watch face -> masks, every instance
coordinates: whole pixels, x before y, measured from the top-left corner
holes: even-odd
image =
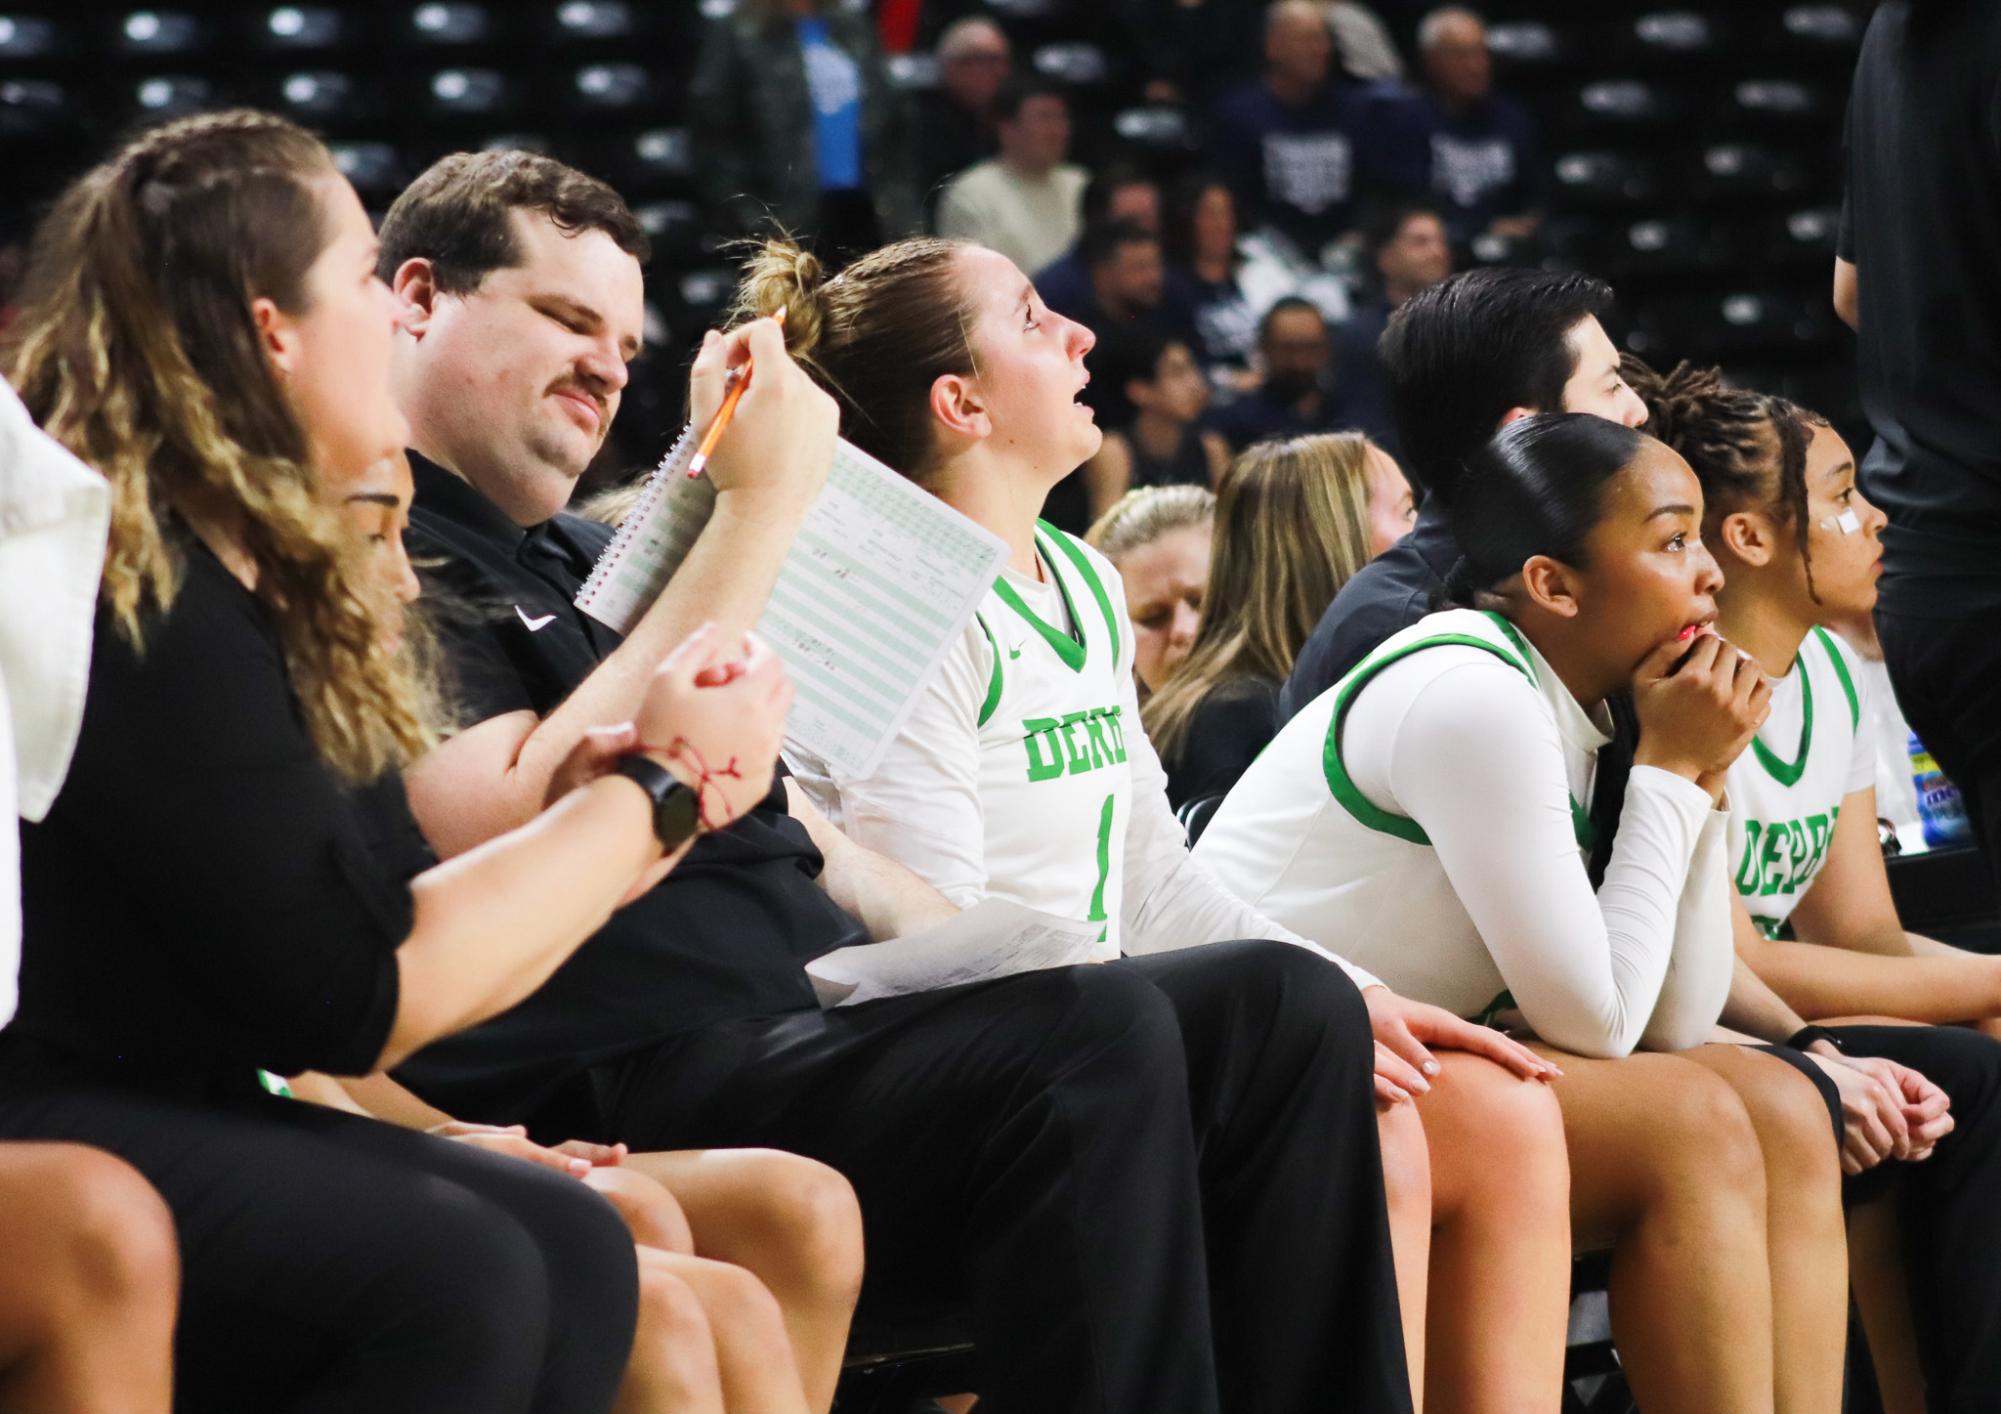
[[[655,812],[655,832],[661,843],[668,849],[677,848],[697,833],[700,827],[699,797],[696,791],[677,781],[657,802]]]

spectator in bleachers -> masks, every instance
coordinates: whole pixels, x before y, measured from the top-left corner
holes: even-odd
[[[1628,379],[1648,404],[1653,433],[1684,455],[1703,487],[1703,539],[1723,566],[1716,630],[1755,658],[1773,684],[1772,712],[1728,774],[1736,946],[1756,973],[1806,1016],[1882,1016],[1941,1024],[1824,1027],[1836,1047],[1917,1067],[1950,1097],[1954,1128],[1925,1162],[1895,1165],[1910,1294],[1919,1294],[1922,1378],[1886,1392],[1885,1408],[1976,1409],[2001,1385],[2001,1236],[1991,1197],[2001,1189],[2001,1042],[1956,1025],[2001,1016],[2001,962],[1904,931],[1876,836],[1875,752],[1868,732],[1869,696],[1857,657],[1821,625],[1831,617],[1866,618],[1876,599],[1884,515],[1863,497],[1850,448],[1825,420],[1780,398],[1724,386],[1719,370],[1680,365],[1665,377],[1629,358]],[[1884,1359],[1883,1331],[1911,1321],[1902,1289],[1869,1290],[1858,1269],[1855,1285],[1882,1385],[1901,1362]]]
[[[1243,895],[1308,930],[1348,937],[1406,987],[1460,1014],[1516,1014],[1565,1073],[1553,1086],[1564,1113],[1579,1245],[1611,1243],[1613,1332],[1641,1408],[1839,1409],[1849,1300],[1841,1194],[1840,1110],[1810,1083],[1813,1060],[1710,1041],[1734,989],[1724,776],[1768,710],[1769,690],[1756,663],[1708,630],[1722,578],[1700,539],[1702,490],[1682,459],[1644,434],[1595,415],[1553,413],[1505,426],[1443,493],[1465,552],[1452,577],[1452,608],[1425,617],[1290,721],[1224,800],[1197,846],[1198,858]],[[1596,886],[1583,865],[1589,822],[1579,802],[1608,733],[1604,698],[1630,682],[1643,726],[1612,863]],[[1932,1143],[1951,1127],[1941,1107],[1920,1128]]]
[[[999,153],[997,98],[1011,71],[1011,47],[1005,34],[991,18],[979,14],[955,21],[941,33],[937,46],[938,86],[920,97],[917,106],[918,177],[928,211],[935,203],[941,186],[949,177]]]
[[[1089,281],[1085,302],[1061,312],[1103,336],[1122,330],[1148,330],[1187,341],[1193,337],[1187,310],[1174,303],[1168,284],[1160,235],[1134,222],[1113,221],[1086,232],[1080,246]],[[1112,405],[1124,417],[1123,388],[1115,389]]]
[[[1235,451],[1256,442],[1334,430],[1341,426],[1332,388],[1331,345],[1326,318],[1312,300],[1290,295],[1271,305],[1258,325],[1258,385],[1218,408],[1210,422]]]
[[[1076,243],[1059,259],[1032,273],[1040,296],[1049,306],[1070,317],[1083,318],[1074,312],[1087,306],[1091,299],[1091,271],[1083,248],[1093,232],[1116,222],[1132,224],[1158,237],[1163,235],[1160,185],[1150,176],[1128,163],[1112,162],[1096,171],[1084,189],[1081,205],[1081,233]]]
[[[857,252],[919,226],[916,161],[906,100],[888,77],[868,15],[851,6],[819,0],[742,0],[731,14],[710,21],[689,84],[688,112],[698,175],[707,201],[740,229],[754,229],[769,220],[809,238],[832,255]]]
[[[1339,1243],[1351,1263],[1338,1277],[1321,1249],[1253,1240],[1229,1217],[1209,1226],[1222,1385],[1248,1407],[1317,1408],[1333,1389],[1355,1407],[1401,1406],[1410,1394],[1388,1357],[1397,1336],[1387,1303],[1394,1274],[1410,1378],[1442,1385],[1448,1405],[1480,1388],[1517,1407],[1553,1407],[1568,1286],[1558,1129],[1548,1095],[1521,1078],[1542,1074],[1512,1042],[1436,1009],[1412,1008],[1320,947],[1243,907],[1192,864],[1140,720],[1117,572],[1086,545],[1035,524],[1047,489],[1097,449],[1100,433],[1074,401],[1093,336],[1041,306],[1022,273],[994,251],[923,240],[880,250],[830,283],[794,250],[772,246],[747,278],[748,307],[809,309],[807,354],[843,404],[843,433],[1009,543],[1010,561],[876,769],[861,779],[792,752],[796,778],[853,829],[963,905],[998,896],[1103,929],[1096,957],[1167,992],[1188,1035],[1200,1034],[1176,976],[1214,956],[1241,982],[1278,980],[1323,1018],[1318,1062],[1354,1064],[1365,1011],[1383,1036],[1380,1121],[1334,1103],[1259,1139],[1272,1156],[1303,1141],[1315,1149],[1323,1215],[1307,1221],[1296,1193],[1271,1192],[1265,1214],[1293,1234],[1352,1229]],[[1427,1033],[1451,1079],[1437,1087],[1395,1056],[1413,1028]],[[1415,1192],[1405,1165],[1427,1154],[1433,1193]],[[1377,1182],[1388,1181],[1389,1253],[1383,1249]],[[1510,1183],[1484,1183],[1504,1149]],[[1329,1303],[1322,1282],[1342,1281],[1349,1293]],[[1415,1252],[1437,1223],[1429,1263]],[[1357,1152],[1373,1130],[1381,1157]],[[1291,947],[1221,941],[1280,938]],[[1489,1273],[1508,1270],[1505,1299]]]
[[[1219,434],[1199,424],[1209,402],[1209,386],[1186,341],[1156,324],[1138,323],[1102,332],[1093,382],[1115,388],[1117,400],[1131,411],[1125,422],[1108,425],[1100,406],[1105,435],[1100,449],[1080,470],[1091,500],[1087,522],[1096,523],[1130,490],[1150,486],[1187,485],[1214,487],[1229,461],[1229,446]]]
[[[1203,1252],[1212,1239],[1244,1254],[1241,1278],[1218,1286],[1248,1307],[1274,1301],[1273,1339],[1305,1351],[1328,1343],[1316,1312],[1362,1287],[1379,1230],[1355,1231],[1353,1263],[1334,1235],[1371,1220],[1370,1207],[1343,1208],[1326,1189],[1352,1162],[1324,1111],[1369,1088],[1355,1057],[1329,1055],[1323,1008],[1236,968],[1191,958],[1176,997],[1214,1024],[1178,1028],[1160,989],[1117,966],[1058,969],[823,1013],[802,966],[842,945],[899,936],[951,916],[955,907],[906,871],[846,840],[805,803],[776,792],[624,908],[536,997],[455,1046],[435,1047],[397,1075],[448,1112],[542,1130],[580,1115],[586,1138],[653,1150],[720,1142],[781,1146],[833,1165],[852,1181],[865,1217],[871,1297],[893,1311],[966,1303],[980,1352],[979,1393],[998,1409],[1218,1409]],[[461,855],[535,810],[585,733],[629,719],[637,687],[684,624],[710,617],[727,638],[756,620],[832,455],[833,405],[801,380],[768,319],[708,344],[700,406],[719,388],[716,362],[754,348],[758,373],[707,471],[718,505],[681,570],[623,640],[574,608],[574,596],[609,535],[559,513],[612,411],[643,316],[639,264],[589,227],[575,237],[489,196],[501,155],[464,156],[416,183],[384,220],[382,263],[413,307],[398,344],[399,388],[419,459],[414,544],[470,601],[520,610],[446,631],[473,725],[433,752],[410,778],[415,813],[442,854]],[[495,220],[513,224],[519,262],[444,294],[434,274],[461,249],[488,250]],[[1236,1190],[1205,1205],[1196,1144],[1218,1116],[1206,1158],[1237,1178]],[[806,300],[789,306],[788,334],[810,336],[820,312]],[[584,392],[599,417],[553,395]],[[1237,1134],[1259,1157],[1234,1164]],[[571,172],[599,201],[612,194]],[[632,222],[607,203],[600,219]]]
[[[1261,39],[1253,7],[1236,0],[1123,0],[1127,29],[1145,75],[1144,94],[1152,102],[1188,103],[1202,109],[1221,91],[1253,76],[1261,64]],[[1348,76],[1362,82],[1400,79],[1403,73],[1402,58],[1386,26],[1371,9],[1352,0],[1315,0],[1328,23],[1337,63]]]
[[[1067,161],[1072,136],[1068,102],[1059,86],[1039,80],[1017,77],[1008,81],[996,102],[1000,156],[977,164],[951,179],[939,200],[937,224],[941,236],[976,241],[1002,253],[1026,270],[1041,270],[1071,247],[1081,228],[1081,198],[1089,173]]]
[[[167,1414],[172,1402],[172,1335],[177,1306],[178,1262],[172,1215],[138,1173],[106,1152],[71,1143],[0,1143],[0,1248],[8,1274],[0,1305],[0,1403],[12,1408]],[[14,1016],[21,936],[18,821],[43,819],[62,783],[81,719],[98,583],[112,503],[106,483],[35,426],[10,387],[0,381],[0,601],[14,610],[0,615],[0,919],[0,1027]]]
[[[1197,631],[1209,570],[1215,497],[1209,488],[1183,485],[1146,487],[1129,492],[1091,526],[1084,539],[1119,571],[1134,639],[1134,671],[1141,703],[1164,684],[1185,657]]]
[[[1178,673],[1144,705],[1144,721],[1166,768],[1168,798],[1174,806],[1227,791],[1279,729],[1278,695],[1300,646],[1345,580],[1407,532],[1414,513],[1409,487],[1392,458],[1359,432],[1343,432],[1254,445],[1232,463],[1218,496],[1216,533],[1199,630]]]
[[[1286,236],[1308,260],[1318,259],[1324,247],[1351,229],[1365,165],[1365,103],[1360,93],[1332,77],[1332,41],[1325,16],[1312,0],[1279,0],[1265,13],[1265,69],[1262,78],[1219,99],[1212,115],[1208,155],[1211,165],[1235,183],[1240,219],[1250,228],[1271,227]]]
[[[1426,83],[1417,91],[1380,100],[1371,119],[1385,186],[1438,203],[1454,240],[1464,242],[1487,231],[1504,236],[1525,236],[1539,224],[1546,180],[1532,119],[1516,101],[1493,91],[1491,56],[1482,19],[1472,10],[1453,6],[1432,11],[1421,23],[1418,42]]]
[[[0,1135],[92,1141],[136,1166],[173,1209],[183,1253],[176,1392],[190,1407],[546,1410],[608,1408],[629,1365],[639,1298],[632,1241],[612,1208],[584,1186],[545,1168],[265,1094],[257,1071],[367,1074],[522,1000],[579,946],[629,889],[675,864],[632,781],[594,781],[478,858],[404,883],[373,856],[350,793],[428,740],[406,672],[380,634],[379,592],[321,491],[395,451],[405,432],[387,376],[396,306],[372,274],[375,232],[324,146],[288,122],[228,111],[175,122],[138,137],[70,189],[39,236],[11,376],[53,437],[93,457],[115,493],[88,691],[71,774],[45,820],[23,832],[23,1003],[0,1048]],[[731,818],[767,782],[788,690],[769,659],[719,687],[694,681],[715,655],[698,640],[649,682],[636,716],[643,741],[700,740],[710,756],[739,756],[746,778],[706,790],[715,820]]]
[[[1537,411],[1587,411],[1635,427],[1645,420],[1645,407],[1622,380],[1618,351],[1598,320],[1612,303],[1610,288],[1590,276],[1493,267],[1460,273],[1411,297],[1396,313],[1378,347],[1388,378],[1404,473],[1424,500],[1411,534],[1347,583],[1303,647],[1281,698],[1287,718],[1333,684],[1382,640],[1427,614],[1461,553],[1436,496],[1449,492],[1463,462],[1506,422]]]
[[[1835,305],[1856,330],[1861,404],[1876,438],[1862,467],[1865,486],[1889,517],[1876,625],[1896,694],[1913,728],[1959,789],[1995,876],[2001,877],[2001,631],[2001,265],[2001,126],[1993,120],[1995,59],[2001,54],[2001,7],[1904,0],[1877,6],[1863,40],[1846,116],[1846,189],[1834,275]]]
[[[1214,384],[1231,388],[1249,383],[1253,353],[1256,349],[1259,314],[1240,277],[1243,257],[1239,247],[1235,195],[1230,184],[1215,174],[1198,173],[1184,179],[1176,188],[1164,235],[1171,286],[1178,287],[1189,309],[1199,358]]]
[[[1392,313],[1416,293],[1451,275],[1452,249],[1443,223],[1435,209],[1420,203],[1397,203],[1380,208],[1364,223],[1363,250],[1375,269],[1376,292],[1332,330],[1335,397],[1340,421],[1365,433],[1394,456],[1399,446],[1389,400],[1389,389],[1377,348]]]

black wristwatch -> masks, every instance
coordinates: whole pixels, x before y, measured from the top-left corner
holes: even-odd
[[[701,831],[701,824],[698,794],[668,770],[646,755],[635,753],[621,758],[612,769],[640,786],[652,800],[654,834],[664,850],[672,853]]]
[[[1804,1052],[1814,1042],[1825,1041],[1837,1051],[1845,1050],[1839,1038],[1830,1030],[1823,1026],[1809,1024],[1802,1028],[1789,1037],[1784,1044],[1789,1048]]]

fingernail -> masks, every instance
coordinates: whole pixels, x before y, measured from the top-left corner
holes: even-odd
[[[1423,1064],[1421,1068],[1426,1075],[1433,1076],[1440,1074],[1441,1070],[1439,1063],[1434,1060],[1428,1059]]]
[[[1695,635],[1697,625],[1691,624],[1684,627],[1677,636],[1677,642],[1686,642]]]
[[[1410,1102],[1410,1096],[1400,1088],[1391,1085],[1390,1092],[1392,1103],[1406,1103]]]

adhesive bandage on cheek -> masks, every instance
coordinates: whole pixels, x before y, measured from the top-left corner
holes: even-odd
[[[1836,529],[1847,536],[1859,533],[1861,529],[1861,522],[1853,508],[1846,510],[1822,523],[1829,528]]]

